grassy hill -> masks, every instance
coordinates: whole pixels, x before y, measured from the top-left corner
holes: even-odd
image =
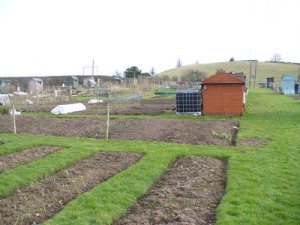
[[[180,77],[192,71],[196,71],[205,72],[209,76],[214,75],[218,69],[222,69],[228,72],[234,71],[235,72],[243,72],[249,80],[250,68],[250,61],[237,61],[235,62],[222,62],[206,64],[197,64],[189,65],[178,68],[171,69],[158,74],[157,75],[161,77],[168,76],[171,78],[175,77],[180,79]],[[300,72],[300,63],[295,63],[273,62],[257,62],[257,72],[256,83],[263,81],[265,81],[267,77],[274,76],[275,78],[275,83],[278,85],[283,74],[291,74],[297,77]]]

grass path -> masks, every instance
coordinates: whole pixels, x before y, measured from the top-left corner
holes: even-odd
[[[100,151],[120,151],[141,152],[145,154],[144,158],[139,162],[71,202],[58,214],[50,220],[46,221],[45,224],[109,224],[135,202],[137,198],[144,194],[175,158],[190,155],[208,156],[228,159],[228,181],[225,195],[217,211],[217,225],[246,224],[299,224],[300,218],[300,152],[299,148],[300,118],[300,102],[288,97],[276,94],[268,90],[258,89],[251,89],[248,97],[247,112],[240,120],[240,130],[238,139],[249,138],[259,138],[269,140],[268,144],[258,148],[242,147],[194,146],[163,143],[120,141],[102,141],[90,139],[24,135],[0,134],[0,141],[5,144],[0,145],[0,155],[19,151],[34,146],[61,146],[65,148],[63,151],[54,153],[43,159],[13,169],[0,174],[0,196],[5,196],[21,186],[29,184],[67,166],[75,163],[81,159],[88,157]]]

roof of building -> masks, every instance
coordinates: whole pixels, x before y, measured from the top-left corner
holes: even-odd
[[[227,73],[221,72],[222,73],[218,73],[208,78],[203,81],[203,84],[218,84],[222,83],[233,84],[243,84],[246,82],[237,77]]]

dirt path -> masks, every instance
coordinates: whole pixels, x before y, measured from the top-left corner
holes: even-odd
[[[6,155],[0,156],[0,173],[5,171],[5,170],[14,168],[20,165],[29,163],[29,162],[46,157],[48,155],[57,151],[62,150],[62,148],[58,147],[42,147],[38,146],[40,147],[35,147],[28,149],[21,151],[23,152],[18,152]]]
[[[104,181],[138,161],[141,157],[141,155],[132,153],[121,153],[105,152],[81,161],[75,165],[60,171],[53,175],[29,186],[20,189],[16,191],[9,196],[5,198],[0,199],[0,224],[3,225],[20,224],[25,225],[38,224],[44,221],[60,211],[68,202],[77,197],[82,193],[88,191],[100,183]]]
[[[226,182],[226,162],[212,158],[202,157],[187,157],[176,160],[159,182],[152,188],[148,191],[147,195],[143,197],[122,217],[113,225],[154,225],[158,224],[187,225],[209,225],[215,223],[215,211],[224,193]]]
[[[175,119],[115,119],[110,122],[111,126],[109,134],[109,139],[126,140],[162,141],[164,142],[189,144],[198,145],[223,145],[227,146],[232,145],[231,141],[215,134],[225,134],[233,137],[233,140],[236,134],[234,127],[239,125],[237,122],[228,120],[210,121],[183,120]],[[28,133],[38,135],[71,136],[98,138],[104,138],[106,133],[106,119],[92,118],[85,117],[79,118],[58,118],[26,116],[19,116],[16,123],[18,133]],[[0,132],[13,132],[11,117],[7,116],[0,116],[0,124],[4,124],[0,128]]]

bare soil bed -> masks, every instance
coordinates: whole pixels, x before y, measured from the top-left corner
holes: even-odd
[[[58,147],[45,147],[37,146],[39,147],[35,147],[28,149],[21,151],[23,152],[18,152],[6,155],[0,156],[0,173],[8,169],[11,169],[20,165],[28,163],[35,160],[40,159],[47,156],[48,155],[57,151],[62,150],[62,148]]]
[[[166,119],[115,119],[110,122],[111,127],[109,134],[109,139],[128,140],[159,141],[175,143],[180,143],[198,145],[232,145],[232,142],[235,138],[237,130],[233,127],[238,126],[237,122],[225,120],[215,121],[202,121],[188,120]],[[68,136],[74,136],[96,138],[104,138],[106,127],[106,119],[92,118],[83,117],[79,118],[58,118],[29,116],[18,116],[16,120],[17,128],[17,133],[27,133],[41,135]],[[12,120],[10,116],[1,116],[0,119],[0,132],[13,132]],[[227,134],[231,139],[225,138],[220,134]]]
[[[0,224],[3,225],[20,224],[25,225],[38,224],[48,219],[61,210],[68,202],[77,197],[82,193],[88,191],[100,183],[108,179],[136,162],[141,158],[141,154],[129,153],[119,153],[108,152],[104,153],[99,153],[94,156],[87,159],[83,160],[67,169],[62,170],[51,176],[29,186],[20,189],[5,198],[0,198]]]
[[[154,225],[158,224],[187,225],[209,225],[215,223],[215,210],[224,194],[226,183],[226,162],[216,159],[204,157],[186,157],[175,161],[162,178],[156,185],[149,190],[147,194],[143,197],[122,217],[113,224],[118,225]]]
[[[110,114],[114,115],[118,114],[127,115],[141,115],[139,114],[147,115],[156,115],[161,114],[168,110],[172,110],[175,106],[175,99],[153,99],[151,100],[142,100],[138,102],[128,103],[124,102],[123,104],[117,103],[118,104],[112,103],[111,106]],[[107,114],[107,104],[105,103],[91,104],[87,104],[87,102],[81,102],[87,107],[87,111],[75,112],[72,114]],[[69,104],[75,102],[71,102],[67,103],[66,102],[62,103],[55,103],[57,104],[52,103],[45,105],[29,105],[21,109],[21,111],[26,112],[49,112],[56,106],[60,104]]]

